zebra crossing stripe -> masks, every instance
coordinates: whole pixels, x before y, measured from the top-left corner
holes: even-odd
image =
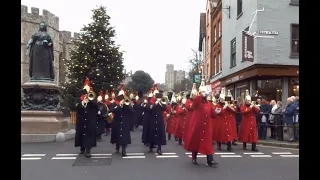
[[[272,154],[279,155],[289,155],[293,153],[289,152],[272,152]]]
[[[42,157],[46,155],[47,154],[23,154],[22,157]]]

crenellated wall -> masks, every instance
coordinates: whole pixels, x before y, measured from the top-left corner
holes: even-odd
[[[27,53],[26,45],[32,34],[39,30],[39,23],[43,21],[47,23],[47,28],[49,33],[52,38],[54,47],[54,59],[55,77],[55,81],[58,85],[61,83],[66,81],[65,74],[66,70],[64,64],[61,59],[69,59],[70,55],[69,52],[73,45],[71,40],[79,36],[79,33],[72,33],[68,31],[59,31],[59,18],[47,10],[43,10],[41,16],[38,8],[31,7],[31,13],[28,13],[28,7],[21,4],[21,84],[29,80],[29,59]]]

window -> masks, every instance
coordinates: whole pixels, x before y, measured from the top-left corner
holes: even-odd
[[[206,52],[208,55],[210,48],[211,44],[210,43],[210,38],[211,37],[207,36],[207,43],[208,41],[206,48]]]
[[[234,38],[231,42],[231,53],[230,66],[232,69],[232,67],[236,66],[236,38]]]
[[[222,70],[222,63],[221,54],[219,54],[218,59],[219,57],[218,61],[219,65],[219,72],[223,71]]]
[[[301,0],[291,0],[290,2],[290,6],[291,5],[299,6],[299,1]]]
[[[291,56],[295,57],[299,57],[299,24],[291,24]]]
[[[219,37],[221,37],[221,34],[222,30],[221,27],[221,23],[219,19],[218,24],[218,29]]]
[[[242,12],[242,0],[237,0],[237,16],[241,16]]]
[[[215,43],[217,39],[216,26],[214,26],[213,31],[214,35],[213,33],[214,37],[214,43]]]

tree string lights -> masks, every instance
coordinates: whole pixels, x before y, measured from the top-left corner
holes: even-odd
[[[67,71],[68,82],[63,85],[65,100],[70,102],[70,98],[76,96],[76,92],[83,87],[83,82],[86,77],[90,78],[91,85],[96,93],[100,91],[111,90],[119,85],[125,77],[123,73],[124,66],[123,65],[123,53],[119,50],[120,46],[115,44],[115,31],[109,21],[111,17],[107,15],[105,7],[101,6],[93,10],[92,22],[82,28],[81,33],[78,38],[73,40],[74,47],[70,52],[70,59],[64,61]]]

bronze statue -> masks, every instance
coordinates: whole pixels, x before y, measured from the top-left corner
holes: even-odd
[[[47,30],[47,26],[45,22],[41,22],[39,26],[39,31],[33,34],[31,38],[28,42],[26,48],[29,49],[29,56],[30,60],[29,69],[29,75],[31,79],[31,81],[53,81],[54,79],[54,69],[53,64],[54,58],[53,43],[51,37],[48,33]]]

